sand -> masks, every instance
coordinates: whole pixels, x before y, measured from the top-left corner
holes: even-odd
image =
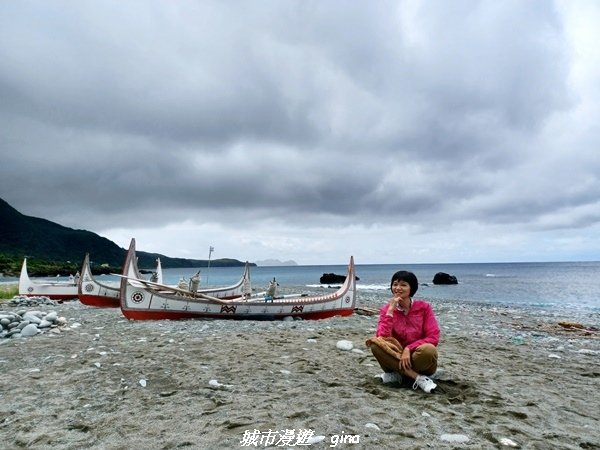
[[[376,329],[377,317],[361,315],[317,321],[265,322],[243,321],[127,321],[117,309],[95,309],[73,301],[51,308],[68,319],[70,328],[57,335],[46,333],[29,338],[1,340],[0,347],[0,447],[8,449],[150,449],[325,448],[370,449],[522,448],[527,449],[600,449],[600,340],[598,332],[558,326],[559,321],[574,321],[589,329],[600,324],[599,314],[574,316],[472,304],[432,303],[443,330],[439,361],[443,372],[435,394],[412,390],[410,386],[385,385],[375,376],[382,372],[363,343]],[[376,307],[384,301],[384,294],[360,294],[361,305]],[[353,342],[353,350],[342,350],[336,347],[341,339]]]

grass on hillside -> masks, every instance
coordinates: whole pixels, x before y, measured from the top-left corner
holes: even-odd
[[[0,299],[11,299],[15,296],[18,295],[18,284],[3,284],[1,285],[0,286]]]

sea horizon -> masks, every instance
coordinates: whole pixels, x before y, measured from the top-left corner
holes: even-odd
[[[376,296],[381,303],[385,302],[389,293],[389,283],[393,273],[400,269],[414,272],[420,283],[416,297],[436,301],[464,302],[497,305],[514,305],[538,308],[600,312],[600,266],[599,261],[562,261],[556,262],[440,263],[355,264],[359,302],[361,296]],[[250,269],[251,286],[257,291],[266,290],[270,281],[275,278],[281,290],[289,292],[313,292],[336,287],[320,283],[320,277],[327,272],[339,275],[346,275],[348,264],[331,265],[257,266]],[[241,277],[243,267],[196,267],[163,269],[164,284],[176,285],[182,279],[187,280],[200,269],[201,286],[221,286],[233,284]],[[440,271],[457,277],[457,285],[433,285],[433,276]],[[97,279],[102,282],[117,282],[119,278],[113,275],[97,275]],[[19,278],[0,278],[0,283],[17,283]],[[38,279],[65,280],[69,277],[39,277]]]

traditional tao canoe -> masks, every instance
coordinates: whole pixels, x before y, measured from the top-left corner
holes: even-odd
[[[81,303],[89,306],[100,307],[111,307],[118,308],[120,305],[120,281],[102,283],[95,278],[92,274],[88,252],[85,256],[81,271],[81,279],[78,288],[78,296]],[[160,259],[158,257],[156,271],[154,274],[156,281],[162,283],[162,269]]]
[[[179,298],[193,298],[206,297],[220,301],[224,301],[244,297],[250,297],[252,293],[249,264],[247,262],[241,277],[238,282],[232,285],[223,287],[213,287],[209,288],[192,290],[192,280],[185,288],[177,286],[166,285],[152,280],[144,280],[137,266],[137,258],[135,252],[135,239],[132,239],[124,264],[120,291],[130,285],[136,287],[148,289],[154,295],[173,295]],[[183,317],[177,317],[173,314],[170,314],[166,317],[157,317],[153,308],[145,308],[143,303],[132,301],[133,307],[129,309],[123,301],[123,293],[121,292],[121,299],[120,304],[124,315],[128,318],[141,320],[170,318],[171,319],[190,318],[186,315]],[[138,314],[141,309],[142,315]]]
[[[27,258],[24,258],[18,285],[19,295],[32,297],[33,296],[45,296],[51,299],[58,300],[62,300],[77,299],[78,295],[78,277],[77,275],[73,281],[35,281],[29,278],[27,267]]]
[[[305,294],[287,295],[280,297],[257,296],[251,294],[249,274],[246,281],[242,278],[242,290],[234,286],[221,289],[230,290],[232,295],[218,296],[199,291],[195,292],[162,285],[140,279],[136,265],[135,242],[133,238],[124,265],[120,292],[121,310],[125,317],[134,320],[186,319],[201,318],[269,320],[283,319],[288,316],[306,319],[322,319],[338,315],[345,316],[353,314],[356,302],[356,284],[353,257],[351,257],[345,282],[336,292],[319,296],[309,296]]]

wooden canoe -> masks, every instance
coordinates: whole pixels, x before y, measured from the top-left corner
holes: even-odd
[[[86,253],[81,271],[81,279],[78,288],[78,296],[81,303],[89,306],[100,307],[111,307],[118,308],[120,305],[120,282],[100,282],[93,276],[90,265],[89,253]]]
[[[54,300],[68,300],[77,299],[78,295],[78,284],[77,280],[72,282],[68,281],[41,281],[33,280],[29,277],[27,269],[27,258],[24,259],[20,275],[18,289],[19,295],[31,297],[36,296],[44,296]]]
[[[136,265],[135,240],[132,239],[126,258],[122,275],[120,297],[122,314],[129,319],[136,320],[191,319],[200,318],[262,320],[278,320],[287,317],[307,319],[321,319],[339,315],[344,317],[353,313],[356,302],[356,285],[354,263],[351,257],[345,282],[337,291],[325,295],[309,296],[305,294],[287,295],[280,298],[266,298],[262,296],[253,296],[249,287],[249,275],[247,286],[235,296],[219,296],[203,292],[192,292],[141,280]]]

